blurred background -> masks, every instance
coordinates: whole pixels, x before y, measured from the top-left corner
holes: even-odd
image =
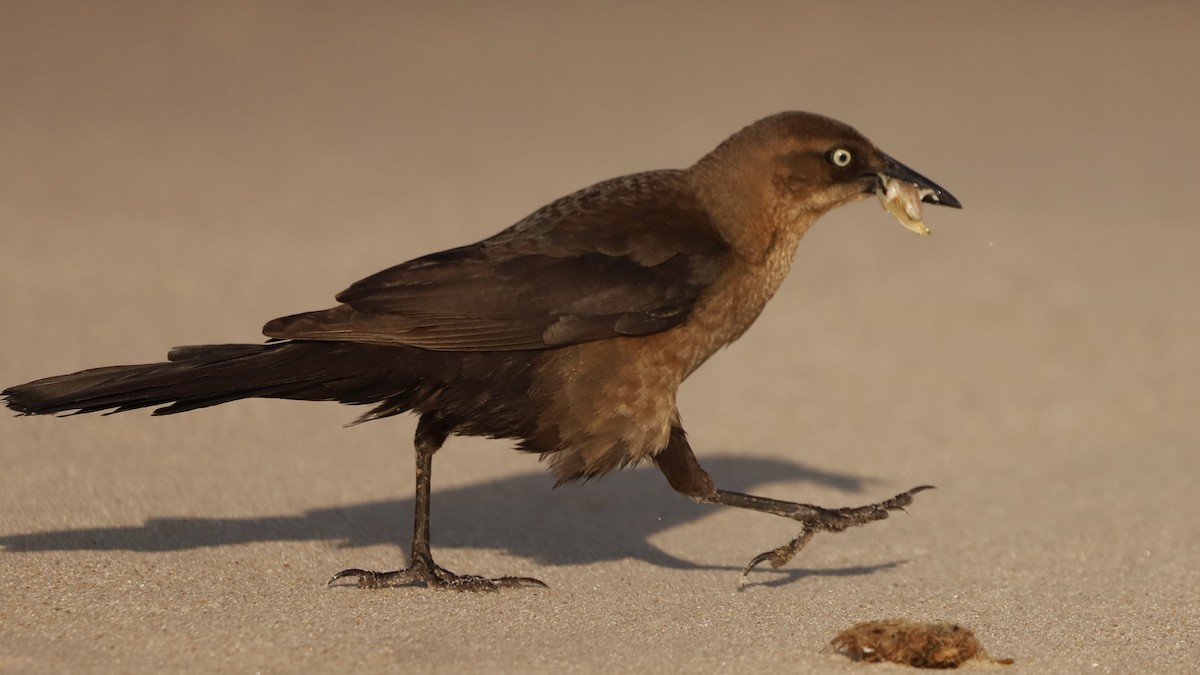
[[[897,573],[915,598],[940,597],[941,615],[990,627],[1000,653],[1049,667],[1117,667],[1130,649],[1160,673],[1198,636],[1200,533],[1195,492],[1200,400],[1200,172],[1200,8],[1184,2],[839,2],[641,3],[473,2],[47,2],[0,3],[0,385],[101,365],[157,360],[173,345],[257,340],[266,319],[325,306],[352,281],[401,261],[488,236],[558,196],[621,173],[689,165],[743,125],[784,109],[810,110],[841,119],[962,199],[964,211],[926,208],[933,238],[913,237],[871,201],[827,215],[801,244],[793,274],[753,330],[685,385],[680,406],[699,455],[722,462],[721,482],[830,505],[874,499],[925,481],[941,486],[908,517],[821,545],[803,565],[818,567],[908,559]],[[335,407],[251,401],[175,419],[0,420],[0,519],[12,536],[166,517],[275,515],[408,496],[410,420],[341,430],[355,413]],[[545,481],[546,509],[576,508],[608,537],[642,514],[616,478],[552,493],[537,463],[489,441],[465,439],[440,456],[437,486],[456,489],[529,473]],[[786,539],[789,527],[751,516],[702,512],[652,542],[677,558],[730,565]],[[532,564],[556,546],[502,518],[496,525],[526,543],[497,565],[569,588],[597,556],[632,578],[679,571],[639,566],[596,544],[551,561],[575,566],[558,577]],[[477,508],[467,498],[445,526],[468,568],[505,539],[455,534]],[[366,563],[367,545],[346,552],[299,534],[317,574]],[[667,655],[625,632],[595,633],[584,609],[578,635],[600,639],[591,667],[604,666],[605,641],[644,646],[644,667]],[[16,552],[12,538],[0,561],[18,579],[54,553]],[[853,575],[838,592],[885,613],[902,614],[912,603],[872,600]],[[759,656],[692,650],[690,667],[779,657],[753,642]],[[0,629],[0,645],[14,654],[40,654],[17,631]],[[779,602],[809,602],[810,580],[773,589]],[[784,479],[739,457],[802,467]],[[791,634],[823,634],[844,627],[795,621]],[[1091,652],[1052,657],[1083,633]],[[197,640],[235,629],[224,620],[202,625]],[[665,485],[645,478],[659,505],[673,503]],[[79,606],[116,601],[103,588]],[[384,561],[407,531],[378,547]],[[684,648],[702,635],[668,635]],[[47,617],[28,608],[33,628]]]

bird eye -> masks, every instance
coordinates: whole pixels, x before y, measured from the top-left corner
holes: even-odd
[[[852,162],[853,158],[852,154],[846,149],[839,148],[832,151],[829,156],[831,162],[839,167],[846,167]]]

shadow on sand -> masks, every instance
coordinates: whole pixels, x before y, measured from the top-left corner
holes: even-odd
[[[448,547],[498,549],[548,565],[559,566],[631,558],[670,568],[701,569],[711,567],[672,556],[651,543],[656,534],[683,525],[713,512],[712,507],[697,505],[673,492],[653,467],[616,473],[594,482],[552,489],[553,478],[541,471],[433,493],[433,548]],[[151,518],[140,526],[64,530],[0,536],[0,547],[9,552],[93,550],[168,551],[272,541],[333,541],[346,548],[390,544],[408,551],[413,503],[411,498],[370,502],[312,510],[297,515],[239,518]],[[771,482],[813,483],[859,494],[871,480],[846,474],[824,472],[775,459],[716,457],[704,461],[719,486],[736,491],[750,491],[755,486]],[[901,561],[876,566],[821,570],[788,569],[770,571],[769,580],[754,585],[782,585],[808,575],[862,575],[900,565]],[[747,542],[747,558],[759,547],[768,548],[771,542]],[[803,497],[801,489],[782,498]]]

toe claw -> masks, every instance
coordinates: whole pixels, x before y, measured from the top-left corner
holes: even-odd
[[[547,584],[538,579],[529,577],[518,577],[506,576],[491,580],[497,587],[510,588],[549,588]]]
[[[356,577],[361,581],[362,577],[369,576],[373,573],[364,570],[352,568],[340,571],[331,577],[327,583],[327,586],[333,586],[335,582],[348,577]]]
[[[776,551],[772,550],[760,554],[751,560],[742,572],[740,585],[744,586],[748,581],[748,576],[751,571],[761,563],[772,558]]]
[[[407,571],[389,572],[379,572],[352,568],[336,573],[329,581],[327,586],[332,586],[337,581],[344,578],[356,578],[358,583],[354,584],[359,588],[380,588],[388,585],[404,575]]]

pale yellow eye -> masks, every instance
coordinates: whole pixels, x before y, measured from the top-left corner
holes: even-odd
[[[849,150],[839,148],[832,151],[829,156],[832,163],[839,167],[846,167],[852,162],[853,157]]]

